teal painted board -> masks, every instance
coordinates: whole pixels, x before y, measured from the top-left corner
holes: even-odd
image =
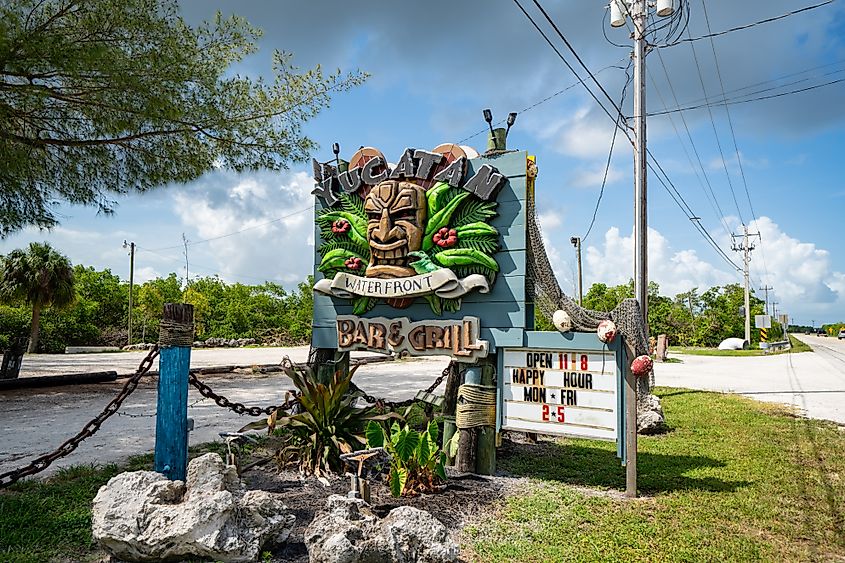
[[[166,346],[161,349],[160,354],[154,462],[154,470],[173,480],[185,480],[186,476],[188,449],[188,420],[187,416],[188,394],[188,377],[190,366],[191,347]]]
[[[479,317],[482,337],[490,341],[492,349],[497,345],[514,346],[521,345],[528,315],[525,302],[526,248],[526,204],[527,190],[526,179],[527,153],[521,150],[492,157],[480,157],[467,162],[467,178],[484,164],[490,164],[507,178],[497,194],[497,215],[489,223],[499,231],[501,250],[494,256],[500,269],[490,293],[485,295],[474,293],[465,296],[460,310],[456,313],[445,312],[436,316],[424,299],[418,298],[412,306],[405,309],[396,309],[383,303],[361,316],[370,318],[380,316],[391,318],[406,317],[414,321],[436,319],[459,319],[469,315]],[[337,346],[336,319],[338,314],[352,314],[352,302],[315,293],[312,343],[316,346],[332,348]],[[315,280],[325,277],[316,269],[321,257],[317,251],[322,241],[319,230],[315,225]],[[323,201],[317,197],[314,215],[323,209]]]

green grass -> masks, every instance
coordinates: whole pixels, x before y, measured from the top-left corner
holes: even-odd
[[[811,352],[813,348],[790,335],[788,336],[792,345],[791,351],[786,349],[767,352],[758,348],[752,348],[745,350],[720,350],[716,348],[696,347],[684,347],[674,346],[670,347],[670,352],[689,355],[724,356],[758,356],[777,355],[787,353],[792,353]]]
[[[94,549],[91,536],[91,503],[99,488],[111,478],[122,471],[151,470],[153,463],[152,453],[130,458],[122,467],[112,464],[104,466],[76,466],[61,470],[46,480],[32,480],[20,482],[8,489],[0,492],[0,560],[4,563],[37,563],[56,560],[72,562],[99,561],[102,554]],[[220,442],[193,446],[189,453],[192,458],[210,451],[222,453],[225,448]]]
[[[797,418],[783,407],[755,402],[742,397],[666,388],[658,389],[672,433],[639,439],[638,463],[640,499],[622,499],[619,494],[597,494],[593,491],[624,490],[625,474],[616,457],[614,444],[582,440],[543,441],[537,448],[545,455],[500,455],[499,468],[534,479],[524,495],[506,500],[497,516],[468,531],[467,547],[475,561],[836,561],[845,559],[845,440],[843,428],[831,423]],[[568,485],[589,487],[586,492]]]

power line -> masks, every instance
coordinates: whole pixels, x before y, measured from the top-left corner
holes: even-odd
[[[708,34],[698,37],[689,37],[685,39],[680,39],[667,46],[688,42],[692,42],[708,38],[712,40],[712,38],[728,34],[734,32],[754,27],[763,24],[772,22],[828,5],[833,3],[836,0],[828,0],[821,3],[809,6],[780,15],[768,18],[751,23],[735,27],[715,33],[708,27]]]
[[[221,235],[195,241],[190,241],[185,245],[181,244],[149,250],[149,248],[147,251],[151,252],[163,250],[168,250],[180,248],[184,246],[193,246],[204,243],[229,237],[248,231],[267,226],[281,221],[309,210],[313,210],[313,205],[296,211],[291,213],[266,222]]]
[[[582,243],[587,239],[595,223],[602,199],[608,177],[610,167],[616,139],[619,129],[618,125],[614,128],[600,190],[589,226],[586,232],[581,238]],[[620,104],[620,108],[624,106],[624,102],[627,89],[631,82],[632,78],[628,73],[632,63],[631,60],[625,72],[627,77],[626,82],[622,89]]]
[[[664,115],[669,113],[682,112],[711,107],[715,105],[735,105],[777,98],[789,95],[801,93],[845,82],[845,78],[842,78],[802,88],[749,99],[743,99],[713,100],[706,103],[682,107],[647,113],[649,117]],[[845,69],[829,73],[830,74],[841,72]],[[738,96],[741,98],[746,96]]]
[[[524,8],[518,0],[512,0],[516,5],[561,60],[583,86],[600,107],[614,123],[618,123],[617,120],[602,103],[591,89],[587,85],[583,78],[582,78],[560,51],[552,42],[543,30],[539,26],[533,18]],[[625,132],[627,137],[632,142],[626,129]],[[594,76],[593,80],[597,82]],[[621,115],[621,111],[617,112]]]
[[[735,131],[729,107],[726,102],[724,106],[735,151],[744,189],[752,216],[758,229],[756,214],[751,198],[746,176],[745,174],[741,156],[736,139]],[[724,84],[722,77],[718,58],[715,47],[715,42],[712,36],[709,39],[714,59],[717,75],[722,93],[723,98],[726,98]],[[706,5],[706,0],[702,0],[702,7],[708,32],[712,32],[708,13]],[[761,252],[763,260],[763,264],[767,279],[769,277],[763,249],[762,238],[760,238]]]
[[[694,153],[700,169],[707,185],[706,189],[681,138],[674,121],[670,114],[669,119],[694,172],[705,197],[717,215],[720,223],[729,237],[730,231],[725,219],[725,214],[722,209],[706,171],[697,148],[693,139],[687,122],[683,113],[679,113],[690,144]],[[660,49],[656,49],[660,62],[665,74],[670,91],[677,105],[677,96],[664,60],[661,53]],[[666,103],[652,75],[651,77],[655,90],[663,103]]]
[[[579,79],[579,83],[584,86],[596,102],[614,123],[617,128],[625,133],[631,142],[627,128],[622,128],[617,120],[607,109],[591,90],[580,76],[543,31],[539,27],[532,17],[527,13],[518,0],[513,1],[541,35],[573,74]],[[671,182],[666,174],[666,178],[672,186],[678,198],[676,198],[661,177],[658,174],[657,178],[686,215],[691,221],[695,216],[691,212],[691,209],[682,196]],[[700,225],[696,223],[695,227],[726,261],[735,267],[737,267],[718,246],[706,230]],[[584,67],[595,83],[600,85],[594,75],[586,66],[574,50],[548,15],[546,14],[547,19],[549,19],[556,31],[567,44],[568,48],[574,53]],[[647,155],[661,170],[665,174],[654,156],[649,151]],[[612,99],[611,103],[621,116],[623,114]],[[649,163],[648,165],[654,172],[654,167]],[[690,213],[686,213],[688,209]]]
[[[723,166],[731,193],[741,222],[745,224],[738,202],[728,168],[722,147],[720,138],[717,131],[714,117],[708,105],[708,113],[721,158]],[[691,42],[690,44],[695,64],[705,98],[709,100],[702,72],[694,46]]]
[[[520,114],[525,113],[543,104],[564,93],[581,84],[581,82],[575,82],[526,107],[519,111]],[[489,132],[489,128],[486,127],[461,140],[456,144],[460,145],[478,136]],[[611,68],[623,69],[625,68],[615,65],[607,65],[595,73],[599,74]],[[493,125],[495,126],[506,124],[506,119],[503,119]],[[629,57],[625,57],[619,60],[624,60]]]

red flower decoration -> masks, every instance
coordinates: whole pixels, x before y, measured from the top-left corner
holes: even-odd
[[[351,224],[347,221],[343,219],[340,219],[333,222],[331,229],[333,233],[338,234],[344,234],[350,230]]]
[[[454,246],[458,240],[457,231],[454,229],[450,229],[446,227],[442,227],[438,232],[433,235],[432,240],[435,244],[443,248],[448,248]]]
[[[357,257],[350,257],[345,261],[344,265],[348,268],[354,270],[358,270],[364,265],[361,259]]]

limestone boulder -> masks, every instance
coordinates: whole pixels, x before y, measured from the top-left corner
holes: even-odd
[[[458,561],[459,548],[449,537],[446,527],[429,513],[415,508],[406,506],[395,508],[383,519],[378,518],[363,500],[333,495],[327,501],[325,509],[316,516],[305,532],[304,538],[309,554],[309,560],[313,563],[380,563],[384,562],[407,563],[444,563]]]
[[[234,467],[225,465],[219,455],[210,453],[189,462],[186,482],[171,481],[159,473],[148,471],[126,472],[116,476],[100,489],[93,502],[92,535],[102,548],[119,559],[130,562],[181,560],[191,557],[202,557],[227,562],[255,561],[265,547],[286,541],[296,519],[287,509],[280,494],[261,491],[247,491],[238,477]]]
[[[659,398],[653,394],[649,394],[638,400],[637,426],[639,434],[647,435],[650,434],[659,434],[668,431],[668,428]]]

